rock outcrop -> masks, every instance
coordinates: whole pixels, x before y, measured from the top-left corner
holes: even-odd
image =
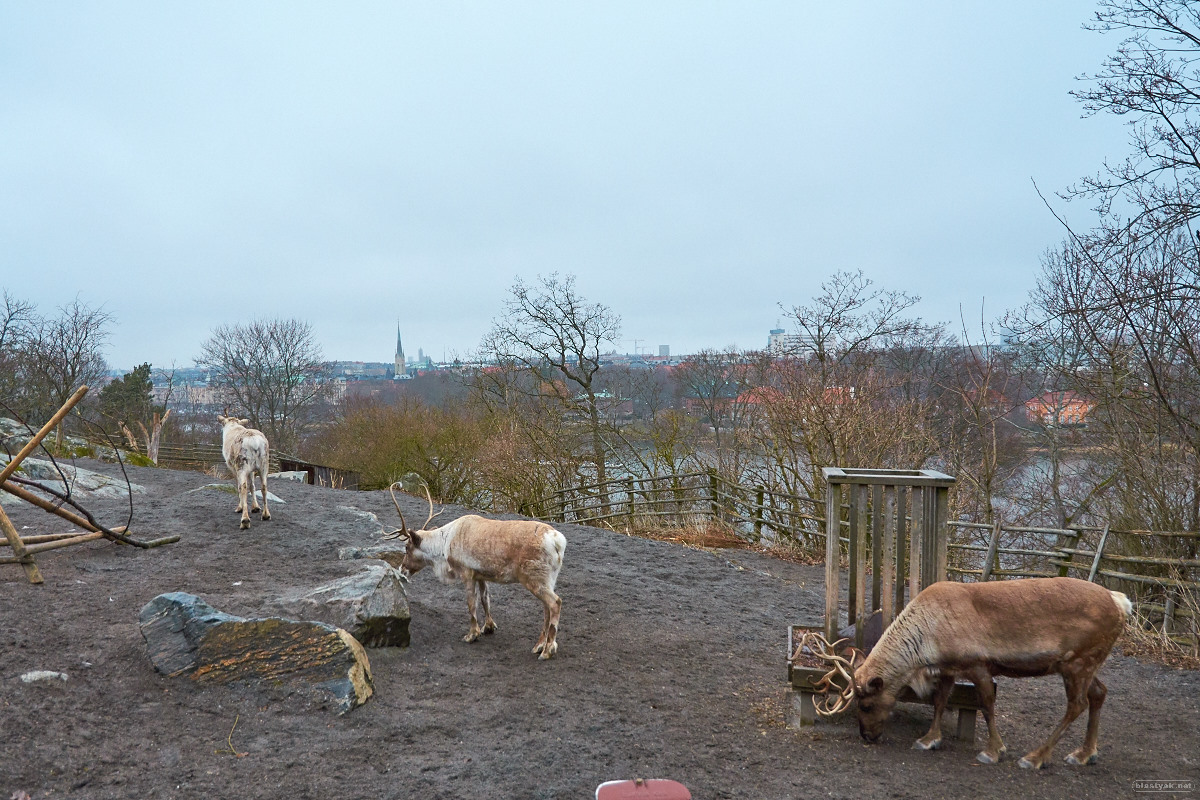
[[[218,611],[200,598],[187,593],[175,592],[159,595],[144,606],[139,615],[139,625],[155,670],[169,676],[186,676],[198,683],[280,686],[306,696],[318,704],[342,714],[365,702],[373,692],[370,664],[364,649],[348,632],[326,623],[278,618],[245,619]]]

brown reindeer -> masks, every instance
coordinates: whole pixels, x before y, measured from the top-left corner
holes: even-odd
[[[547,524],[533,520],[494,520],[474,515],[466,515],[434,530],[408,531],[393,490],[393,500],[401,520],[401,529],[384,537],[405,539],[407,545],[401,567],[402,575],[411,576],[426,566],[432,566],[437,577],[445,583],[461,580],[466,585],[470,627],[464,641],[475,642],[481,634],[492,634],[497,628],[491,616],[487,582],[522,584],[544,604],[544,619],[540,636],[533,650],[542,659],[552,658],[557,650],[557,635],[562,601],[554,591],[566,544],[565,536]],[[477,617],[477,595],[484,618],[482,628]],[[435,516],[430,497],[430,516],[425,525]]]
[[[1020,767],[1042,768],[1065,729],[1086,709],[1090,712],[1083,745],[1065,759],[1073,765],[1096,763],[1099,715],[1107,690],[1096,674],[1121,632],[1132,607],[1125,595],[1082,580],[1070,578],[1043,578],[977,583],[938,582],[928,587],[906,606],[855,672],[848,692],[856,697],[860,733],[867,742],[878,742],[900,690],[909,685],[922,697],[933,696],[934,716],[930,730],[914,744],[916,749],[935,749],[941,746],[940,719],[956,678],[971,680],[978,690],[988,728],[988,745],[976,758],[983,763],[998,763],[1006,749],[995,726],[993,676],[1023,677],[1062,674],[1067,696],[1067,712],[1044,744],[1021,758]]]

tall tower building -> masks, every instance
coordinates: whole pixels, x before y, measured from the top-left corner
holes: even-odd
[[[406,374],[406,362],[402,344],[399,326],[399,322],[397,322],[397,340],[395,358],[394,376],[399,379]]]

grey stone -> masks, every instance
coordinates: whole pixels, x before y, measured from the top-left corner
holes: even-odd
[[[199,683],[239,684],[254,687],[281,687],[305,696],[342,714],[365,702],[373,692],[370,664],[363,646],[346,631],[320,622],[275,618],[244,619],[220,612],[195,595],[179,592],[159,595],[144,606],[139,615],[139,627],[146,642],[149,658],[158,672],[171,676],[185,676]]]
[[[405,646],[409,645],[409,625],[411,616],[405,589],[405,580],[396,569],[382,565],[370,565],[362,572],[324,584],[312,590],[291,594],[270,602],[269,608],[287,616],[324,622],[346,630],[366,647]]]
[[[403,560],[405,553],[404,547],[398,544],[385,543],[371,546],[351,546],[340,548],[337,554],[340,560],[376,559],[384,561],[394,568],[399,569]]]

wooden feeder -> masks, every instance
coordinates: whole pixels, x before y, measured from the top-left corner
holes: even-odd
[[[826,485],[826,598],[824,623],[788,627],[788,679],[795,693],[794,699],[799,725],[813,725],[817,719],[813,702],[817,684],[829,668],[817,659],[806,661],[803,653],[793,662],[793,637],[797,630],[820,630],[829,642],[835,642],[842,627],[839,609],[841,586],[841,532],[846,527],[849,574],[847,624],[854,624],[854,646],[861,648],[874,642],[865,642],[867,622],[878,611],[885,631],[907,602],[929,584],[946,579],[948,494],[956,478],[931,470],[850,469],[830,467],[822,470]],[[974,739],[975,712],[981,709],[973,683],[961,682],[955,685],[948,707],[959,711],[958,737]],[[897,699],[902,701],[923,702],[906,688]],[[842,508],[848,508],[847,520],[843,521]]]

